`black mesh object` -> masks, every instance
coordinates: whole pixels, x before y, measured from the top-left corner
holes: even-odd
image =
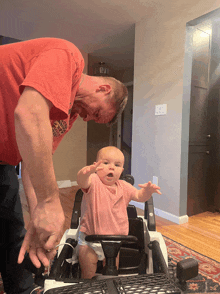
[[[90,294],[110,294],[109,290],[108,292],[108,287],[105,281],[95,281],[91,282],[87,282],[81,283],[74,285],[70,285],[62,287],[54,288],[49,290],[44,293],[46,294],[85,294],[83,293]]]
[[[82,283],[75,285],[70,285],[62,287],[51,289],[45,292],[45,294],[107,294],[116,294],[114,293],[123,294],[181,294],[181,290],[174,284],[174,282],[167,277],[166,274],[146,274],[142,275],[114,278],[105,280],[100,280]]]
[[[124,277],[119,279],[114,279],[114,283],[118,291],[118,294],[148,294],[152,293],[157,294],[155,293],[162,294],[181,294],[181,290],[168,278],[166,274],[147,274],[149,275],[144,275]]]

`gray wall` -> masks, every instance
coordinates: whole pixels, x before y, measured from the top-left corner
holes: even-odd
[[[175,216],[177,221],[179,217],[186,215],[187,191],[188,140],[190,85],[190,32],[186,34],[186,23],[219,7],[220,7],[220,1],[211,1],[199,0],[201,1],[191,2],[185,1],[185,6],[183,10],[177,5],[180,1],[174,3],[173,9],[161,7],[161,10],[151,17],[149,17],[136,24],[135,45],[134,80],[134,101],[133,124],[132,161],[132,174],[136,179],[135,185],[149,181],[156,175],[159,179],[159,185],[163,194],[153,196],[156,209],[163,212],[165,217],[169,218]],[[167,104],[168,112],[166,116],[154,116],[156,104]],[[185,51],[186,42],[187,46]]]

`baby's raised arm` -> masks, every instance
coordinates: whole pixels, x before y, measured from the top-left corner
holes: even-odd
[[[153,193],[162,194],[159,190],[160,190],[160,187],[154,184],[153,184],[149,181],[150,182],[143,184],[139,184],[138,186],[142,189],[138,190],[135,196],[135,199],[132,199],[138,202],[144,202],[148,201],[151,197]]]
[[[102,160],[101,160],[97,162],[96,163],[95,161],[93,165],[83,167],[78,173],[77,176],[77,182],[80,187],[80,188],[87,189],[90,187],[91,181],[90,176],[98,170],[104,168],[98,166],[102,163]]]

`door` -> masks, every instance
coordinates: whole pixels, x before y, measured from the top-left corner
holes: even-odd
[[[209,20],[209,26],[201,25],[194,30],[193,41],[193,52],[192,75],[190,114],[189,147],[188,176],[188,190],[187,213],[189,216],[206,211],[220,211],[220,29],[219,16]]]
[[[128,101],[124,111],[122,115],[121,132],[121,150],[123,153],[125,157],[124,171],[123,173],[124,175],[129,174],[131,174],[131,156],[132,136],[132,125],[133,105],[133,85],[129,86],[127,86],[128,92]]]
[[[211,184],[212,194],[212,198],[214,194],[211,210],[214,211],[220,211],[220,25],[219,16],[212,21],[212,28],[211,53],[210,71],[209,94],[209,108],[211,109],[209,117],[210,133],[210,143],[212,148],[211,157],[211,161],[209,169],[210,176],[209,180]]]
[[[209,180],[210,174],[207,172],[210,171],[211,155],[212,151],[210,142],[212,138],[211,138],[209,122],[209,117],[211,109],[209,107],[209,82],[210,48],[210,35],[205,28],[198,27],[194,29],[193,38],[193,55],[192,70],[191,91],[190,114],[189,145],[188,177],[188,189],[187,212],[188,216],[190,216],[209,210],[209,206],[212,195],[211,194],[211,184]]]
[[[122,114],[118,119],[118,122],[110,128],[110,141],[109,139],[110,145],[112,145],[118,147],[123,153],[125,157],[125,161],[123,175],[130,174],[131,174],[131,156],[132,134],[132,126],[133,104],[133,82],[132,85],[127,85],[128,93],[128,101],[126,106]]]
[[[105,125],[107,124],[100,124],[96,123],[93,121],[89,121],[87,124],[87,165],[91,165],[92,164],[96,161],[96,157],[97,153],[100,149],[109,145],[110,128]]]

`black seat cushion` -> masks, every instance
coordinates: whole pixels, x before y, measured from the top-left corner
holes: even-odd
[[[130,243],[122,244],[120,252],[119,265],[119,273],[121,274],[132,273],[144,273],[146,270],[146,263],[147,257],[145,253],[144,232],[144,228],[143,219],[138,217],[137,218],[133,218],[129,219],[129,235],[133,235],[133,236],[137,237],[138,241],[137,243]]]
[[[136,207],[134,205],[130,205],[130,203],[127,208],[127,214],[129,219],[132,218],[137,218],[137,214]]]

